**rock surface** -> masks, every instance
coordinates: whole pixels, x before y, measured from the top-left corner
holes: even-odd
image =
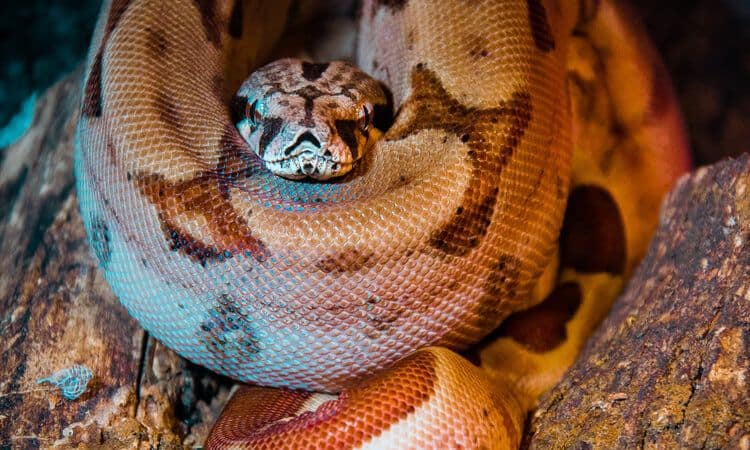
[[[680,181],[663,206],[660,226],[645,259],[603,324],[589,340],[582,354],[560,384],[546,396],[533,418],[525,441],[529,448],[750,448],[750,153],[738,158],[700,169]]]

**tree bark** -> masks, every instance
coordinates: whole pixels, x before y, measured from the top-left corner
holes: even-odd
[[[735,160],[727,160],[699,170],[681,180],[662,208],[661,223],[647,255],[608,317],[588,343],[582,354],[560,384],[545,396],[529,427],[525,444],[530,448],[750,448],[750,155],[746,154]]]
[[[3,256],[3,266],[0,272],[0,349],[3,363],[0,367],[0,448],[68,448],[82,445],[87,448],[182,448],[193,443],[201,445],[218,407],[199,402],[198,395],[214,396],[219,389],[215,378],[201,376],[204,372],[190,365],[147,335],[120,304],[104,280],[88,247],[75,196],[73,170],[73,146],[78,115],[82,71],[78,70],[51,88],[37,103],[32,125],[21,140],[0,153],[0,252]],[[48,384],[37,384],[36,380],[77,364],[84,365],[94,373],[82,397],[67,401],[58,389]]]

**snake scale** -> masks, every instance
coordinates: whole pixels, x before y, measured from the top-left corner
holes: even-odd
[[[186,358],[217,372],[257,386],[237,390],[209,437],[207,448],[516,448],[520,443],[524,415],[571,363],[589,331],[597,324],[647,246],[662,196],[689,164],[683,130],[669,82],[647,39],[620,2],[576,0],[365,0],[354,6],[341,1],[113,0],[105,3],[89,52],[75,156],[78,199],[92,249],[109,284],[127,310],[156,338]],[[283,62],[284,69],[311,82],[339,83],[347,95],[336,97],[305,82],[294,88],[298,104],[276,115],[239,87],[254,70],[282,56],[299,55],[311,49],[302,63]],[[325,47],[324,56],[352,61],[378,82],[337,76],[346,64],[320,61],[314,51]],[[347,101],[353,119],[339,118],[323,138],[318,113]],[[379,130],[369,125],[379,107],[390,105],[393,118]],[[324,26],[334,3],[344,13],[334,20],[356,20],[356,26]],[[274,145],[294,139],[316,155]],[[351,92],[358,82],[369,94],[367,102]],[[303,30],[303,48],[294,47],[293,30]],[[308,131],[289,131],[299,121]]]

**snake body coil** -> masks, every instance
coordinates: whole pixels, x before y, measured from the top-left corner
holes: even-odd
[[[343,437],[340,445],[438,446],[517,445],[525,401],[495,391],[480,370],[446,349],[415,350],[434,345],[462,351],[492,331],[510,314],[537,304],[549,292],[569,188],[585,180],[570,173],[589,130],[578,100],[571,99],[571,61],[585,61],[572,30],[599,21],[622,26],[621,15],[607,2],[598,10],[586,2],[491,0],[472,2],[457,0],[365,1],[359,7],[356,64],[388,88],[395,113],[394,121],[365,154],[308,155],[277,169],[294,178],[338,170],[334,164],[352,164],[352,170],[339,181],[284,180],[270,172],[237,132],[236,90],[244,77],[273,57],[275,42],[302,7],[283,1],[259,1],[113,0],[104,7],[89,55],[75,159],[78,192],[84,224],[105,277],[127,310],[155,337],[190,360],[238,380],[270,386],[346,393],[326,403],[299,394],[267,413],[227,412],[230,424],[239,414],[259,428],[255,441],[276,449],[280,442],[318,445],[311,424],[288,419],[307,410],[306,420],[366,430],[361,438]],[[641,191],[657,201],[686,163],[680,125],[667,87],[664,111],[655,119],[659,132],[643,131],[635,148],[654,148],[661,135],[675,139],[639,169],[645,175]],[[256,139],[271,151],[281,126],[267,119]],[[655,211],[634,220],[637,237],[654,227]],[[630,269],[646,240],[641,239],[623,261],[618,276]],[[395,378],[379,375],[365,386],[360,381],[409,356],[394,368]],[[224,445],[231,434],[223,421],[210,445]],[[425,429],[401,441],[396,423]],[[365,396],[374,385],[383,390],[380,410]],[[346,412],[356,404],[376,410],[370,415]],[[280,441],[263,440],[271,428],[287,436]],[[638,106],[624,115],[628,121],[651,108]],[[653,92],[630,80],[626,84],[649,97]],[[458,418],[433,419],[453,407]],[[289,440],[302,427],[306,441]],[[624,207],[615,188],[615,211]],[[322,75],[320,67],[307,73],[311,78]],[[623,166],[617,156],[609,167]],[[586,160],[604,161],[598,154]]]

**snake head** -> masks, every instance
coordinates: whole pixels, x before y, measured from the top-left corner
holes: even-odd
[[[272,173],[288,179],[310,178],[324,180],[345,175],[363,155],[372,143],[371,134],[376,115],[387,108],[387,99],[379,82],[347,62],[312,63],[295,59],[282,59],[257,69],[242,85],[234,101],[241,110],[236,112],[237,128],[252,150],[261,158]]]

